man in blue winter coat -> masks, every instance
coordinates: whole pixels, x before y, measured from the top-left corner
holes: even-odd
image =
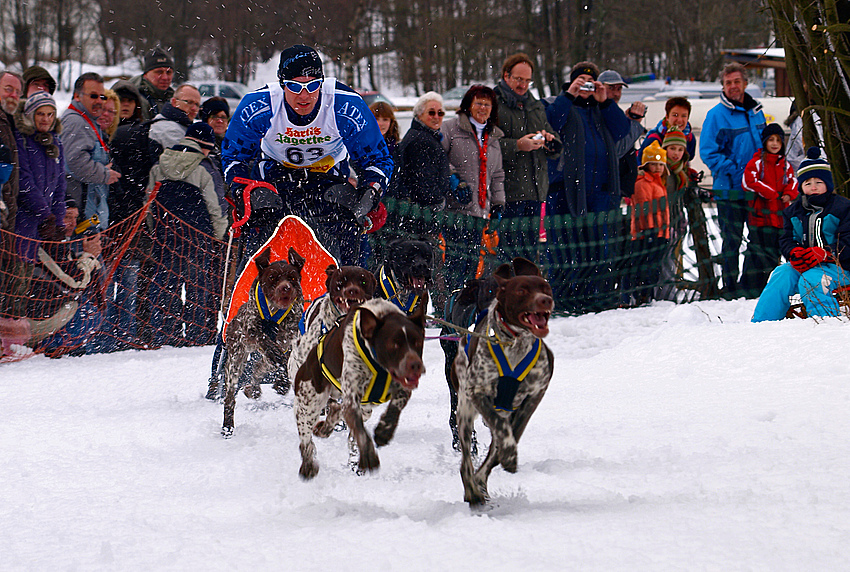
[[[270,84],[244,97],[234,113],[222,144],[222,160],[226,182],[231,184],[235,176],[272,182],[278,190],[282,204],[268,221],[249,221],[245,249],[250,256],[254,242],[261,245],[281,217],[289,213],[301,216],[316,231],[320,241],[344,266],[357,263],[365,215],[377,206],[392,174],[393,163],[374,116],[360,96],[349,87],[331,78],[324,78],[322,60],[313,48],[295,44],[282,52],[278,72],[279,83]],[[349,158],[360,164],[360,186],[356,189],[345,187],[350,173]],[[231,186],[238,204],[241,200],[241,186]]]
[[[722,239],[721,260],[724,294],[728,298],[734,298],[738,285],[739,251],[742,243],[744,226],[747,216],[747,203],[742,186],[744,169],[756,151],[761,148],[761,133],[766,123],[761,104],[745,92],[747,84],[746,68],[739,63],[728,63],[721,72],[722,90],[719,103],[708,112],[700,136],[700,156],[713,175],[713,190],[717,204],[717,215]]]

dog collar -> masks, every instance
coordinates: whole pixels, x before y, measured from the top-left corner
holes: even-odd
[[[497,325],[501,325],[502,328],[510,335],[515,339],[520,333],[515,331],[511,327],[498,311],[494,309],[496,320]],[[501,341],[499,338],[498,332],[496,328],[492,328],[492,332],[491,335],[497,338],[501,344]]]
[[[314,311],[318,311],[318,305],[324,297],[329,297],[331,304],[336,312],[336,317],[342,316],[342,313],[330,297],[328,293],[326,293],[313,300],[307,310],[303,313],[298,325],[300,334],[302,335],[306,334],[307,323],[311,315]],[[323,336],[328,330],[326,325],[322,323],[320,332]]]
[[[280,309],[273,313],[270,310],[267,299],[263,292],[259,281],[257,281],[254,291],[257,307],[262,319],[270,321],[279,324],[285,319],[292,309],[294,305],[294,302],[284,309]]]
[[[399,294],[397,286],[386,272],[385,266],[382,265],[379,271],[379,283],[385,299],[393,303],[407,315],[409,316],[418,302],[420,296],[412,292],[404,304],[399,298]]]

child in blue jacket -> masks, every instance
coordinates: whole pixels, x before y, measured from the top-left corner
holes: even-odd
[[[850,283],[844,267],[850,268],[850,199],[834,194],[832,175],[827,161],[819,158],[819,148],[813,147],[807,152],[808,158],[802,162],[797,177],[801,193],[797,199],[783,211],[784,219],[783,233],[780,239],[780,249],[787,262],[774,270],[758,301],[752,321],[782,320],[790,307],[789,296],[799,293],[809,316],[839,316],[839,305],[831,291]]]

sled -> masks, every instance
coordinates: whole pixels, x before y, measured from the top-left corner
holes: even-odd
[[[290,246],[306,259],[301,274],[301,285],[306,309],[312,302],[326,292],[325,282],[327,278],[326,270],[329,265],[338,266],[338,262],[319,241],[310,226],[297,216],[288,215],[282,219],[273,235],[253,254],[234,285],[222,331],[222,338],[226,339],[227,326],[234,317],[241,306],[249,300],[250,288],[258,273],[254,260],[267,248],[271,248],[270,262],[287,261]]]

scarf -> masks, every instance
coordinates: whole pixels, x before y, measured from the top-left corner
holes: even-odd
[[[54,142],[54,136],[52,132],[37,132],[31,137],[35,142],[43,147],[47,156],[52,159],[59,159],[59,148]]]
[[[671,173],[675,177],[676,183],[676,189],[677,191],[681,190],[687,186],[688,180],[685,158],[684,156],[677,161],[671,162],[668,158],[667,166]]]
[[[487,149],[489,137],[489,133],[486,129],[486,123],[480,131],[481,137],[476,136],[475,139],[478,146],[479,162],[478,185],[478,203],[481,208],[485,208],[487,200]],[[478,133],[478,128],[481,124],[476,121],[470,115],[469,120],[474,130]]]

